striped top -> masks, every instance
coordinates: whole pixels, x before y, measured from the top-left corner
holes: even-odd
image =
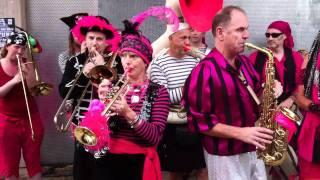
[[[193,70],[186,81],[182,103],[187,109],[189,127],[193,131],[204,132],[209,130],[219,123],[239,127],[250,127],[254,126],[257,116],[257,106],[251,96],[242,82],[238,77],[241,70],[248,83],[256,93],[261,90],[259,83],[259,77],[249,60],[243,56],[238,56],[236,60],[237,70],[227,63],[223,56],[217,49],[213,49]],[[235,139],[225,138],[203,135],[202,140],[204,146],[208,153],[215,155],[233,155],[253,151],[255,151],[255,146],[243,142]]]
[[[169,91],[170,101],[173,104],[180,104],[180,102],[182,95],[182,89],[184,85],[185,81],[189,75],[191,71],[196,65],[199,61],[196,59],[190,56],[186,56],[181,59],[178,59],[169,55],[167,50],[166,51],[151,62],[151,75],[150,77],[151,81],[164,85],[168,90]]]
[[[86,55],[84,54],[79,54],[76,56],[74,56],[69,59],[66,64],[64,73],[61,81],[59,85],[59,92],[62,97],[65,98],[75,79],[77,75],[81,73],[80,77],[76,85],[69,98],[69,99],[73,99],[73,105],[75,106],[89,80],[82,72],[82,68],[84,67],[84,63],[86,62]],[[92,89],[93,89],[92,85],[89,85],[88,89],[84,97],[81,102],[79,108],[75,110],[77,111],[74,122],[77,124],[80,119],[84,118],[83,112],[84,113],[88,110],[89,104],[92,99]]]
[[[164,86],[160,86],[160,88],[158,88],[157,95],[153,102],[151,106],[151,116],[149,120],[143,119],[141,124],[135,128],[131,128],[127,121],[124,117],[118,116],[111,117],[109,121],[109,126],[112,131],[111,138],[122,138],[136,143],[143,146],[148,147],[157,145],[161,139],[166,125],[166,121],[169,111],[169,96],[167,90]],[[131,98],[134,93],[129,92],[126,96],[126,100],[131,109],[139,115],[144,101],[145,101],[145,96],[142,97],[138,103],[131,103]],[[114,123],[114,125],[111,124]]]

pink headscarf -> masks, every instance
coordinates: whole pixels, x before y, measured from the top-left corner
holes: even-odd
[[[286,35],[287,38],[286,38],[284,42],[284,46],[291,49],[292,48],[294,47],[294,43],[293,38],[291,33],[291,29],[289,23],[284,21],[275,21],[271,23],[268,27],[268,29],[273,28],[273,29],[277,29]]]

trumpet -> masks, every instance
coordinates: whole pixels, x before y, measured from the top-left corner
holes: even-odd
[[[69,98],[70,97],[76,86],[77,82],[78,82],[80,77],[83,72],[83,68],[76,77],[72,85],[69,90],[58,109],[54,117],[54,122],[57,130],[61,132],[66,132],[69,128],[71,124],[72,120],[76,114],[81,102],[85,95],[91,83],[95,83],[98,84],[100,83],[102,79],[115,79],[117,75],[113,69],[104,65],[98,65],[100,66],[96,66],[89,72],[88,76],[90,80],[86,85],[77,102],[75,106],[73,108],[74,100]],[[116,53],[112,53],[114,54],[111,57],[111,63],[110,61],[111,67],[114,62],[116,57]],[[86,63],[91,60],[91,59],[90,55],[89,57]]]
[[[187,53],[187,54],[197,59],[202,60],[204,57],[205,59],[206,54],[200,51],[199,49],[188,46],[184,46],[185,53],[186,51]]]

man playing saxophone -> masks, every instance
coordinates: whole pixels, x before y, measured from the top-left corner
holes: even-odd
[[[209,180],[217,179],[222,180],[235,179],[239,180],[254,179],[267,179],[263,160],[257,159],[256,148],[265,149],[265,144],[271,144],[273,137],[273,131],[262,127],[254,127],[257,119],[258,110],[258,106],[253,94],[248,90],[249,85],[256,94],[262,90],[259,81],[259,77],[254,68],[246,57],[238,54],[243,53],[245,42],[249,37],[247,16],[244,10],[236,6],[226,6],[215,15],[212,25],[212,31],[214,38],[215,47],[193,70],[186,81],[184,88],[184,93],[182,102],[187,111],[189,128],[202,134],[202,143],[204,147],[208,171]]]
[[[94,66],[103,65],[106,63],[103,56],[106,53],[116,49],[119,37],[118,33],[108,21],[108,20],[100,16],[86,16],[77,22],[77,24],[71,31],[74,36],[82,45],[82,50],[80,54],[72,57],[67,61],[64,73],[59,87],[59,91],[62,97],[65,97],[69,90],[74,85],[76,86],[70,96],[74,101],[78,101],[86,86],[88,85],[90,72]],[[94,164],[92,155],[84,150],[81,144],[77,142],[75,144],[73,175],[74,179],[92,179],[93,167]],[[83,98],[78,109],[75,109],[77,113],[74,119],[73,123],[77,124],[83,118],[83,114],[87,109],[89,103],[93,96],[93,86],[89,85],[88,89]],[[74,82],[76,78],[79,81]]]

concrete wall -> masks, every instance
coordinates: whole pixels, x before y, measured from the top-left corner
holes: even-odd
[[[59,19],[62,17],[68,16],[75,13],[82,12],[87,12],[96,15],[98,12],[98,0],[92,0],[89,1],[85,0],[29,0],[27,4],[27,20],[29,32],[37,38],[43,47],[43,52],[35,57],[38,61],[40,67],[40,71],[43,81],[52,83],[54,87],[53,93],[49,96],[37,98],[38,104],[45,127],[45,135],[42,147],[42,161],[44,164],[61,163],[68,163],[72,162],[73,156],[73,141],[70,133],[62,134],[56,131],[53,121],[53,117],[59,106],[62,100],[58,93],[58,85],[61,79],[62,74],[61,73],[58,66],[57,59],[59,53],[67,48],[68,42],[69,28]]]
[[[26,11],[25,7],[26,5],[26,1],[24,0],[4,0],[0,1],[0,17],[16,18],[15,19],[15,24],[20,27],[25,28],[26,26]]]

